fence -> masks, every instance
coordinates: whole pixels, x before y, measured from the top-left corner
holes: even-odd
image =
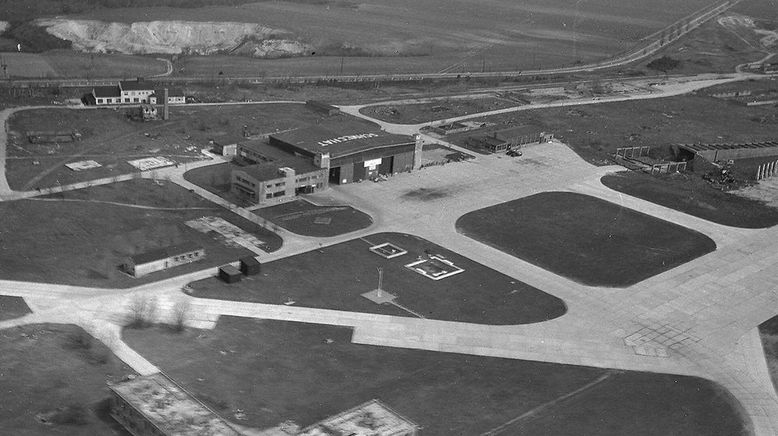
[[[768,162],[760,165],[757,169],[756,176],[756,180],[762,180],[762,179],[774,176],[778,171],[778,160],[772,162]]]
[[[670,163],[654,164],[650,166],[650,174],[654,175],[657,174],[666,174],[685,171],[687,166],[687,162],[668,162]]]
[[[637,146],[635,147],[627,147],[617,148],[615,153],[615,157],[627,158],[633,158],[645,156],[648,156],[650,150],[650,146]],[[635,154],[637,151],[637,155]]]

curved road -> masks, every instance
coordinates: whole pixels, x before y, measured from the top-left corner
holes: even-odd
[[[160,321],[170,321],[175,302],[186,299],[192,306],[190,325],[211,328],[221,314],[353,326],[354,342],[603,367],[700,376],[720,383],[741,402],[756,435],[778,435],[778,398],[769,378],[755,327],[778,312],[778,261],[773,242],[778,239],[778,229],[749,230],[722,226],[610,190],[599,183],[600,176],[619,167],[595,167],[585,162],[560,142],[527,147],[523,159],[507,159],[500,155],[480,156],[474,160],[396,176],[390,182],[345,185],[318,195],[353,205],[374,217],[374,224],[368,229],[332,238],[305,238],[281,230],[284,245],[278,252],[260,255],[266,262],[376,232],[414,229],[413,233],[563,299],[570,309],[564,317],[545,322],[518,326],[491,326],[296,307],[195,299],[180,293],[187,282],[215,274],[215,268],[127,290],[99,289],[0,280],[0,294],[22,296],[35,313],[20,319],[0,322],[0,328],[32,322],[69,322],[79,324],[103,341],[121,358],[143,375],[159,370],[120,341],[119,331],[135,295],[159,299]],[[717,251],[625,289],[585,287],[459,234],[454,226],[457,218],[467,212],[546,190],[566,190],[595,196],[702,232],[717,242]],[[704,78],[660,86],[655,93],[622,98],[659,98],[749,76],[737,74],[720,78]],[[182,179],[184,168],[159,170],[179,184],[261,224],[262,219],[241,208],[236,208]],[[420,186],[456,193],[427,203],[408,199],[404,194]],[[389,131],[410,133],[419,126],[380,124]],[[7,196],[32,196],[36,193],[11,193],[6,184],[3,193]],[[677,332],[665,342],[659,332],[665,329]],[[361,116],[358,105],[342,109]],[[581,101],[574,104],[595,104],[609,101]],[[468,119],[486,114],[471,114]]]

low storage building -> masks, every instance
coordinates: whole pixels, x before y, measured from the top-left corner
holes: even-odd
[[[186,101],[185,95],[182,89],[176,88],[171,88],[167,90],[168,92],[168,104],[184,104]],[[156,89],[153,93],[149,95],[148,99],[151,104],[164,104],[164,89]]]
[[[255,275],[261,273],[261,263],[255,257],[251,256],[247,256],[240,259],[240,269],[243,274],[247,276]]]
[[[329,183],[342,184],[373,179],[379,176],[402,172],[408,172],[421,166],[422,143],[420,139],[408,136],[391,134],[379,130],[368,131],[336,132],[321,126],[312,126],[269,136],[269,144],[293,154],[311,159],[314,165],[327,171]]]
[[[115,384],[108,384],[112,394],[110,415],[130,433],[135,436],[237,436],[241,434],[231,427],[225,420],[199,401],[170,379],[160,373],[136,377],[134,379]]]
[[[205,249],[200,246],[190,242],[158,249],[132,256],[124,266],[125,271],[129,274],[135,277],[141,277],[154,272],[198,261],[205,258]]]
[[[241,281],[242,277],[241,271],[235,267],[231,265],[224,265],[219,268],[219,278],[226,283],[235,283]]]
[[[326,419],[305,429],[297,436],[340,436],[344,435],[367,436],[415,436],[419,434],[420,427],[412,421],[398,413],[379,401],[375,399]]]
[[[469,145],[485,149],[493,153],[504,152],[508,150],[511,146],[511,141],[498,138],[496,133],[489,136],[484,136],[472,138],[469,138],[468,142],[470,143]]]

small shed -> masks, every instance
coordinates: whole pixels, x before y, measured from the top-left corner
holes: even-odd
[[[235,283],[240,281],[242,277],[241,271],[235,267],[231,265],[224,265],[219,268],[219,278],[225,282],[230,284]]]
[[[240,259],[240,270],[243,274],[247,276],[259,274],[261,270],[261,264],[255,257],[247,256]]]
[[[334,106],[320,101],[311,100],[306,101],[306,106],[311,109],[318,112],[328,116],[331,116],[340,114],[340,109]]]

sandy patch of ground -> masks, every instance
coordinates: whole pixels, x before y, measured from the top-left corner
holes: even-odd
[[[733,192],[738,195],[762,201],[773,207],[778,208],[778,177],[773,177],[771,178],[763,179],[756,184]]]
[[[240,50],[257,57],[278,57],[284,55],[305,53],[306,46],[291,38],[288,32],[254,23],[226,22],[166,21],[135,22],[131,23],[107,22],[96,20],[77,20],[54,18],[37,20],[36,24],[45,28],[47,32],[61,39],[72,42],[74,49],[85,52],[136,54],[194,54],[203,55]]]

